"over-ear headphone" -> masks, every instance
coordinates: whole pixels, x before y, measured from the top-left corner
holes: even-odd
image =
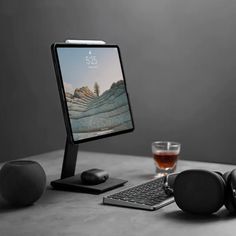
[[[219,172],[214,172],[206,170],[194,169],[190,169],[177,174],[173,174],[166,177],[166,181],[165,188],[167,193],[174,195],[175,201],[179,208],[186,212],[194,214],[210,214],[218,211],[224,204],[230,213],[236,213],[236,169],[222,174]]]

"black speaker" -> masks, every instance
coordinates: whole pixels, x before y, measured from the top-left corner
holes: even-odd
[[[46,183],[46,176],[44,171],[40,164],[34,161],[24,160],[17,161],[13,161],[5,163],[2,168],[0,172],[0,192],[2,196],[9,204],[19,206],[26,206],[32,204],[40,198],[43,193],[45,189]]]

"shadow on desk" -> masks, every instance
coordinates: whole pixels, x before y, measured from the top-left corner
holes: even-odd
[[[184,211],[179,210],[171,212],[164,213],[163,216],[164,217],[168,220],[169,218],[173,223],[173,221],[180,222],[188,223],[195,224],[193,223],[200,224],[218,221],[235,219],[236,217],[236,215],[233,215],[229,213],[227,209],[221,208],[217,213],[210,215],[203,216],[201,215],[195,215],[183,212]]]
[[[8,212],[13,212],[27,208],[31,207],[29,206],[25,207],[24,205],[24,207],[12,206],[7,203],[7,202],[2,199],[2,197],[0,197],[0,214]]]
[[[34,204],[26,206],[17,206],[11,205],[4,200],[0,194],[0,214],[11,212],[14,212],[27,209],[30,208],[32,208],[36,206],[41,205],[45,202],[54,201],[55,197],[55,195],[52,191],[48,191],[51,190],[51,187],[46,187],[46,189],[44,193],[39,200],[37,200]]]

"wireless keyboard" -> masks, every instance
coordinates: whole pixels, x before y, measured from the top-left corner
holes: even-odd
[[[135,186],[126,189],[111,195],[107,196],[103,198],[103,203],[106,204],[120,206],[135,208],[149,210],[156,210],[173,202],[174,202],[174,198],[173,197],[168,195],[164,189],[164,186],[166,177],[164,175],[163,177],[157,178]]]

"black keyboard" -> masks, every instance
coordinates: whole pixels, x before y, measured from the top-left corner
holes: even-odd
[[[165,179],[165,177],[160,177],[135,186],[129,188],[103,198],[103,203],[112,205],[128,207],[143,209],[150,210],[155,210],[174,202],[174,198],[173,197],[168,195],[164,189]]]

